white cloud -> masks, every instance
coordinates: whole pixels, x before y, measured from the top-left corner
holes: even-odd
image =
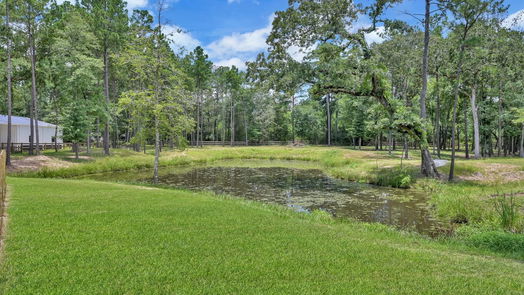
[[[195,38],[189,33],[185,31],[181,28],[175,25],[163,25],[163,32],[168,35],[169,39],[173,42],[172,46],[173,50],[178,51],[182,49],[187,49],[185,50],[192,51],[196,47],[200,45],[200,41]]]
[[[381,43],[385,40],[384,35],[385,31],[385,27],[383,26],[377,26],[375,31],[368,33],[364,35],[365,39],[368,43],[368,44],[377,43]],[[371,23],[368,16],[366,15],[361,15],[363,14],[359,15],[356,21],[351,24],[351,27],[348,28],[349,32],[354,33],[358,32],[358,30],[366,28],[370,28],[372,24]]]
[[[296,61],[298,62],[302,62],[304,59],[316,46],[314,47],[304,49],[294,45],[292,46],[291,46],[287,49],[287,53]]]
[[[129,11],[133,11],[131,10],[138,8],[143,8],[147,6],[148,6],[148,0],[127,0],[127,7]]]
[[[267,48],[266,40],[271,30],[271,25],[269,25],[264,28],[255,30],[255,31],[243,33],[234,33],[230,35],[213,42],[207,46],[210,56],[214,58],[223,58],[240,53],[258,52]]]
[[[229,67],[234,66],[238,68],[239,70],[243,71],[247,69],[247,67],[244,60],[241,59],[237,57],[232,58],[228,59],[217,61],[219,62],[215,62],[215,66],[219,67],[222,66]]]
[[[368,44],[377,43],[381,43],[385,40],[384,35],[385,31],[385,27],[383,26],[378,26],[375,31],[365,34],[365,40],[366,40]]]
[[[505,19],[502,22],[502,26],[506,28],[522,31],[524,31],[524,9],[522,9],[510,15]]]
[[[269,19],[268,24],[264,27],[253,31],[242,33],[234,33],[212,42],[206,46],[206,50],[213,61],[220,66],[229,66],[234,65],[242,70],[246,69],[245,62],[254,60],[258,53],[267,49],[268,47],[266,40],[272,29],[273,14]]]

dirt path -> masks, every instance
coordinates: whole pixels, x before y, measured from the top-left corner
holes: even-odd
[[[508,164],[490,163],[492,164],[483,164],[481,167],[482,171],[473,173],[474,174],[461,176],[460,178],[466,180],[482,182],[495,182],[506,183],[516,181],[520,181],[524,180],[524,171],[520,170],[519,166]]]
[[[75,163],[65,161],[43,155],[33,156],[26,157],[19,159],[14,159],[10,162],[12,163],[11,167],[8,167],[8,172],[12,173],[14,172],[33,171],[38,170],[44,167],[52,168],[56,168],[69,167],[75,165]]]

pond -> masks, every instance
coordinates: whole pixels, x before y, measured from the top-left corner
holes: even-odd
[[[317,209],[324,210],[339,218],[351,218],[368,222],[379,222],[400,228],[428,234],[433,232],[438,226],[437,221],[431,216],[426,194],[414,190],[410,190],[382,187],[341,180],[330,177],[310,163],[294,163],[294,161],[259,161],[255,162],[247,160],[240,162],[228,162],[218,163],[208,166],[172,167],[160,169],[159,180],[161,185],[177,188],[211,191],[220,194],[226,194],[263,202],[279,204],[290,207],[298,211],[310,212]],[[152,171],[146,171],[121,172],[106,174],[91,175],[86,177],[91,179],[127,182],[151,183]]]

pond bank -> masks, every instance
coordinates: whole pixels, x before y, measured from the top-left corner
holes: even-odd
[[[441,225],[431,215],[428,195],[420,190],[410,189],[397,189],[335,179],[328,176],[310,162],[273,160],[231,160],[229,161],[219,161],[205,165],[197,165],[161,168],[159,172],[159,182],[157,186],[214,192],[220,194],[226,194],[258,201],[283,205],[301,211],[325,210],[338,218],[350,218],[367,222],[378,222],[406,230],[411,230],[430,235],[442,232]],[[103,181],[144,184],[152,184],[152,170],[142,170],[138,171],[118,172],[81,176],[81,178]]]
[[[280,207],[200,193],[161,189],[146,189],[134,186],[81,180],[9,178],[13,190],[10,225],[6,247],[6,260],[0,267],[0,294],[30,294],[36,291],[75,294],[88,290],[92,293],[160,294],[171,293],[229,294],[250,293],[347,293],[360,294],[383,293],[406,294],[521,294],[524,290],[524,263],[491,256],[489,252],[468,249],[454,243],[439,243],[411,234],[399,232],[382,225],[336,221],[320,213],[302,214]]]

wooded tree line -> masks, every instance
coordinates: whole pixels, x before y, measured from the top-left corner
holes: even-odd
[[[510,29],[513,25],[505,19],[506,5],[500,0],[457,0],[425,1],[424,13],[406,14],[404,19],[386,19],[383,12],[401,0],[383,0],[363,5],[343,0],[290,0],[288,10],[277,12],[268,41],[270,48],[268,54],[260,54],[256,62],[249,65],[254,82],[292,96],[299,89],[308,88],[309,97],[294,107],[293,117],[298,137],[309,135],[309,139],[322,139],[325,134],[325,143],[351,144],[355,146],[374,145],[376,149],[381,149],[384,141],[390,151],[398,146],[402,148],[406,158],[410,147],[421,150],[421,173],[436,178],[439,174],[432,157],[441,158],[441,150],[450,150],[452,155],[449,179],[453,179],[456,150],[464,150],[466,158],[515,155],[524,156],[524,129],[522,114],[524,103],[524,88],[522,76],[524,36],[522,32]],[[365,35],[378,30],[383,32],[384,42],[371,44]],[[313,132],[317,121],[319,126],[327,126],[327,132]],[[368,25],[357,26],[363,14],[370,20]],[[298,60],[293,53],[298,48],[302,50],[304,60]],[[407,22],[405,18],[413,18],[415,22]]]
[[[75,4],[41,0],[2,0],[1,62],[4,69],[2,88],[6,103],[1,106],[1,113],[31,117],[35,126],[41,119],[63,127],[64,140],[76,145],[83,143],[89,151],[93,145],[102,146],[108,155],[111,147],[127,144],[137,151],[146,150],[148,144],[154,144],[157,157],[163,147],[201,146],[204,141],[218,141],[224,144],[265,142],[271,140],[361,146],[371,145],[378,149],[403,149],[406,158],[410,149],[419,149],[422,155],[421,172],[429,176],[437,176],[438,172],[431,159],[441,156],[441,150],[464,150],[467,157],[524,155],[524,88],[522,76],[524,65],[524,33],[509,28],[502,22],[506,8],[502,0],[427,0],[425,13],[404,16],[404,20],[384,19],[384,11],[401,0],[379,0],[364,6],[349,0],[290,0],[288,10],[277,12],[268,41],[269,50],[250,63],[246,72],[230,67],[215,67],[202,48],[198,47],[190,52],[173,50],[169,35],[162,30],[164,3],[159,0],[154,11],[138,10],[128,13],[122,0],[82,0]],[[38,154],[38,128],[32,128],[30,154]],[[378,30],[386,41],[379,43],[369,43],[365,35]],[[370,25],[358,26],[361,16],[367,16]]]

